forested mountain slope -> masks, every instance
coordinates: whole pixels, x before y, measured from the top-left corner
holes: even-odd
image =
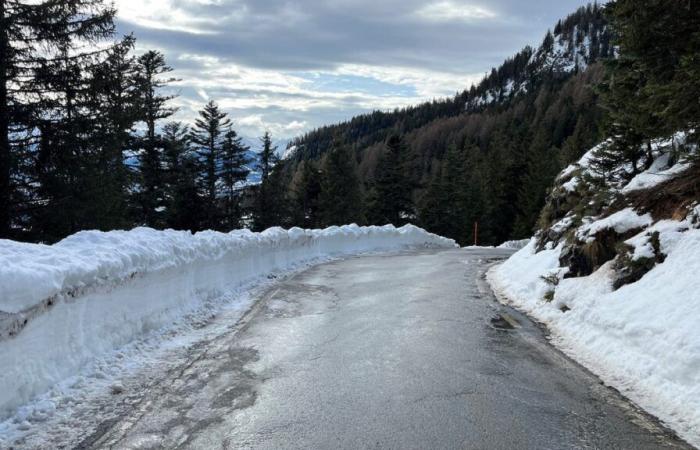
[[[305,183],[319,184],[312,174],[322,169],[320,178],[345,177],[324,166],[329,151],[347,151],[357,166],[357,184],[364,203],[347,206],[355,212],[348,219],[361,223],[395,222],[391,218],[419,223],[432,231],[454,238],[463,243],[470,242],[474,222],[480,222],[481,242],[490,244],[529,235],[544,200],[546,189],[562,167],[575,160],[600,138],[601,109],[597,105],[595,87],[604,77],[600,60],[612,56],[611,34],[601,6],[589,5],[556,24],[538,48],[527,47],[495,69],[479,84],[451,98],[391,112],[377,112],[356,117],[345,123],[318,129],[291,142],[284,170],[290,186],[292,209],[302,203],[303,217],[290,217],[291,223],[309,226],[334,224],[334,217],[324,213],[324,202]],[[389,214],[376,199],[388,163],[386,142],[393,136],[400,137],[398,156],[393,162],[403,179],[396,188],[409,191],[409,206]],[[314,168],[304,174],[307,164]]]

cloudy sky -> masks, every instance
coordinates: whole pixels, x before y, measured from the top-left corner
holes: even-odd
[[[217,0],[115,0],[119,10],[118,29],[121,34],[133,32],[138,40],[137,50],[156,49],[163,52],[181,80],[177,85],[179,118],[189,122],[208,99],[214,99],[230,114],[238,131],[248,137],[259,136],[266,128],[279,139],[288,139],[318,126],[345,120],[359,113],[377,109],[386,110],[456,93],[476,82],[492,67],[528,44],[538,44],[555,21],[588,2],[584,0]]]

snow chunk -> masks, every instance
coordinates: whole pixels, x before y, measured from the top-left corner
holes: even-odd
[[[531,239],[525,239],[521,240],[516,240],[508,241],[504,242],[497,247],[497,248],[502,249],[514,249],[518,250],[523,248],[529,244]]]
[[[664,154],[656,159],[649,169],[635,176],[622,190],[623,193],[628,193],[639,190],[651,188],[671,179],[685,171],[691,167],[691,163],[680,163],[669,166],[670,154]]]
[[[562,185],[563,188],[568,192],[575,192],[580,183],[580,179],[577,177],[573,177],[572,179]]]
[[[608,229],[614,229],[616,233],[621,234],[634,229],[645,227],[651,224],[653,220],[650,214],[639,215],[633,208],[626,208],[607,217],[581,226],[577,232],[577,238],[586,241],[591,241],[594,235],[601,231]]]

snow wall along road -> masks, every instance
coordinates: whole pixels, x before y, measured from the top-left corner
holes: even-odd
[[[239,230],[227,234],[209,231],[195,234],[177,231],[159,231],[143,228],[126,231],[101,232],[91,231],[78,233],[50,246],[0,240],[0,395],[0,418],[9,416],[16,408],[49,389],[58,382],[76,374],[93,359],[174,322],[209,300],[238,289],[272,273],[291,269],[317,261],[361,253],[387,251],[428,246],[449,248],[457,245],[453,241],[434,235],[414,226],[361,227],[350,225],[319,230],[272,228],[261,233]]]

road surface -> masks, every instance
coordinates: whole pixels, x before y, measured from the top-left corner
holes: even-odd
[[[386,256],[359,257],[318,266],[281,281],[264,294],[248,314],[228,332],[190,347],[183,362],[170,366],[149,388],[130,397],[129,407],[101,421],[97,429],[81,439],[78,448],[310,449],[363,448],[412,449],[636,449],[687,448],[685,444],[548,344],[541,330],[521,315],[497,303],[482,276],[494,261],[509,255],[508,251],[479,249],[425,251]]]

